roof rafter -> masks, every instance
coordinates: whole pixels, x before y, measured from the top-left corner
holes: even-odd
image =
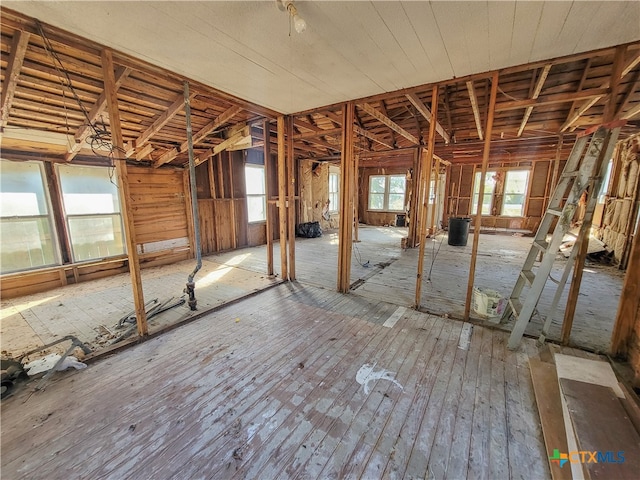
[[[545,81],[552,67],[552,63],[548,63],[541,71],[530,99],[534,100],[538,98],[540,94]],[[521,136],[525,128],[534,107],[533,105],[527,107],[519,128],[517,133],[517,137]],[[536,77],[534,75],[532,78]]]
[[[430,123],[431,123],[433,117],[430,110],[420,99],[415,93],[412,92],[405,95],[423,117]],[[444,139],[446,144],[450,143],[450,136],[445,130],[441,124],[435,118],[436,124],[436,132]]]
[[[414,144],[419,145],[420,143],[418,139],[413,135],[401,127],[386,116],[385,116],[368,103],[364,103],[358,106],[371,116],[375,118]]]
[[[1,99],[1,108],[0,127],[4,127],[8,118],[20,74],[29,42],[30,33],[18,31],[13,39],[10,55],[8,61],[4,84]]]
[[[466,82],[466,84],[470,99],[477,131],[479,139],[483,140],[484,136],[481,122],[477,99],[474,85],[472,80]]]

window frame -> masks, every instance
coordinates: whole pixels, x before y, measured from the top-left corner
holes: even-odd
[[[6,216],[2,215],[2,209],[0,209],[0,223],[8,222],[13,223],[23,222],[35,219],[40,220],[46,220],[47,225],[50,233],[53,259],[51,263],[45,263],[38,265],[21,268],[0,271],[0,275],[3,275],[29,271],[61,265],[61,257],[58,234],[55,221],[53,208],[43,163],[39,161],[28,161],[14,162],[0,158],[1,162],[36,165],[40,174],[44,203],[46,210],[46,214],[30,215],[16,215]]]
[[[328,213],[334,214],[339,212],[340,204],[340,175],[339,170],[334,170],[330,167],[329,171],[328,182],[328,192],[329,208]],[[332,177],[336,178],[335,179],[335,186],[336,190],[332,192]],[[335,196],[335,203],[333,200]]]
[[[122,214],[122,208],[119,191],[115,195],[117,206],[117,211],[106,213],[68,213],[65,198],[65,191],[62,180],[63,174],[60,170],[66,167],[74,168],[74,165],[56,165],[56,174],[58,186],[60,194],[60,207],[67,234],[70,262],[75,264],[99,261],[103,259],[114,258],[127,254],[127,248],[126,237],[124,227],[124,220]],[[120,238],[122,246],[122,252],[111,255],[80,259],[78,249],[75,245],[72,230],[72,226],[73,220],[94,218],[107,219],[112,219],[118,216],[120,228]],[[114,168],[89,165],[81,165],[80,168],[99,169]],[[114,230],[114,237],[117,232]],[[120,188],[116,184],[116,189]]]
[[[245,201],[247,208],[247,220],[249,224],[265,223],[267,219],[267,213],[266,174],[266,170],[264,165],[262,165],[251,163],[245,163],[244,167],[245,183]],[[262,172],[263,188],[263,193],[259,194],[249,193],[247,182],[247,176],[246,174],[247,168],[257,169]],[[263,210],[263,218],[254,220],[250,220],[250,213],[249,198],[262,198]]]
[[[387,174],[383,175],[369,175],[369,183],[367,203],[367,210],[372,212],[395,213],[401,213],[406,211],[406,197],[407,193],[406,176],[405,174]],[[398,193],[392,193],[390,190],[391,178],[396,178],[394,177],[402,178],[404,182],[402,196],[402,209],[389,209],[389,195],[401,195]],[[372,192],[372,184],[375,178],[384,178],[385,180],[383,192]],[[383,195],[383,207],[380,209],[372,207],[371,200],[372,195]]]
[[[518,168],[514,168],[505,171],[505,175],[504,180],[502,196],[502,202],[500,210],[500,216],[512,218],[519,218],[524,217],[527,203],[527,196],[529,188],[530,179],[531,175],[530,176],[531,171],[528,169]],[[521,210],[519,215],[513,215],[505,214],[505,207],[507,204],[505,200],[508,195],[515,195],[506,192],[506,190],[509,174],[517,172],[526,172],[526,179],[523,192],[522,191],[523,200],[521,206]]]

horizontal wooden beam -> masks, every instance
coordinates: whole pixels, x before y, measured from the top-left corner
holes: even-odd
[[[422,116],[430,123],[432,120],[432,115],[430,110],[414,92],[406,94],[406,98],[410,101]],[[441,124],[436,120],[436,131],[445,141],[448,145],[450,142],[450,137]]]
[[[0,127],[4,127],[7,121],[13,100],[18,81],[26,53],[30,36],[29,32],[17,31],[14,36],[8,61],[1,97],[1,106]]]
[[[386,141],[380,137],[380,136],[368,131],[361,127],[354,125],[354,130],[356,134],[363,136],[384,146],[392,150],[394,147]]]
[[[233,133],[230,137],[214,147],[199,155],[195,162],[196,166],[207,160],[209,158],[216,155],[229,148],[230,148],[250,134],[250,131],[248,125],[243,128]]]
[[[389,118],[385,116],[368,103],[365,103],[358,106],[371,116],[375,118],[385,125],[393,130],[414,144],[419,146],[420,141],[413,135],[404,129],[394,122]]]
[[[603,96],[593,98],[589,100],[587,100],[577,108],[575,112],[569,117],[561,127],[559,131],[563,132],[570,128],[574,123]],[[640,51],[636,51],[632,57],[626,61],[621,74],[620,79],[622,79],[640,63]],[[608,89],[611,83],[611,78],[609,78],[601,84],[601,88]]]
[[[532,99],[517,100],[500,103],[496,105],[496,111],[505,111],[525,108],[535,106],[551,105],[556,104],[571,102],[578,100],[598,99],[609,93],[609,88],[595,88],[573,92],[547,95]]]
[[[295,134],[293,135],[293,139],[296,140],[315,138],[327,135],[333,135],[340,134],[342,129],[341,128],[325,129],[327,130],[320,129],[316,131],[307,132]]]
[[[178,113],[184,109],[184,95],[177,96],[175,101],[170,105],[168,109],[158,116],[152,124],[135,140],[133,145],[135,149],[141,148],[151,137],[157,133]],[[197,94],[194,93],[190,93],[189,100],[193,100]]]

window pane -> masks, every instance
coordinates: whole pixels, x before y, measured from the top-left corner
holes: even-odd
[[[406,176],[391,176],[389,181],[390,187],[389,189],[390,193],[405,193],[405,188]]]
[[[337,212],[339,208],[339,198],[338,193],[330,193],[329,196],[329,211],[333,212]]]
[[[369,198],[369,209],[374,210],[383,210],[384,208],[384,194],[370,193]]]
[[[495,182],[496,171],[487,171],[486,173],[482,208],[481,215],[491,215],[491,206],[496,180]],[[475,214],[477,211],[478,200],[480,187],[481,172],[476,172],[474,182],[474,192],[471,211],[471,214]]]
[[[116,213],[120,211],[118,192],[115,176],[111,168],[60,165],[58,168],[65,211],[67,215],[98,214],[105,214]]]
[[[505,191],[502,210],[502,215],[509,216],[522,216],[524,212],[525,197],[529,171],[508,171],[506,175],[504,193]]]
[[[265,202],[266,196],[247,196],[248,220],[250,222],[262,221],[266,220],[266,207]]]
[[[338,191],[338,174],[330,173],[329,176],[329,192],[332,193],[337,193]]]
[[[370,193],[385,193],[386,178],[385,176],[370,176]]]
[[[264,167],[249,165],[245,165],[245,171],[246,193],[248,195],[260,195],[265,194],[265,190]]]
[[[0,226],[0,241],[2,246],[0,260],[2,273],[3,273],[56,264],[54,243],[48,217],[35,217],[28,219],[3,219]]]
[[[397,211],[401,211],[404,210],[404,194],[395,194],[391,193],[393,194],[389,194],[389,204],[388,206],[389,210]]]
[[[48,214],[47,202],[44,187],[41,165],[37,163],[25,162],[14,162],[2,160],[1,164],[0,185],[0,213],[2,217],[44,215]]]
[[[108,257],[118,255],[125,253],[123,242],[121,219],[119,214],[107,215],[83,217],[72,217],[68,218],[69,230],[72,245],[74,261],[82,261]]]

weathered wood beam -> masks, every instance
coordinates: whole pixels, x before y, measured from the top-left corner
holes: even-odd
[[[619,118],[623,118],[622,116],[627,106],[635,91],[640,83],[640,69],[635,74],[633,79],[630,83],[624,96],[616,112],[615,117]]]
[[[384,100],[379,101],[381,113],[383,114],[383,115],[390,118],[386,109],[386,106]],[[394,146],[397,145],[397,140],[395,131],[393,129],[389,128],[389,132],[391,136],[392,143]]]
[[[219,144],[199,155],[195,162],[196,166],[207,160],[207,159],[220,153],[232,147],[249,134],[249,128],[250,127],[246,126],[242,129],[237,131],[228,138],[223,141]]]
[[[436,127],[436,122],[430,122],[427,154],[423,156],[422,161],[420,177],[420,185],[415,186],[418,188],[417,203],[419,210],[419,223],[417,227],[420,231],[418,240],[419,242],[419,250],[415,292],[415,308],[419,310],[421,303],[421,292],[424,269],[424,260],[426,244],[427,230],[427,225],[428,205],[430,193],[430,184],[435,143]],[[432,106],[434,116],[437,115],[438,105],[438,87],[436,84],[432,91]]]
[[[343,107],[343,127],[340,172],[340,203],[338,261],[337,290],[342,293],[347,293],[350,289],[350,279],[353,233],[354,211],[354,199],[353,190],[355,174],[354,143],[354,120],[355,106],[353,102],[347,102]]]
[[[143,336],[148,335],[148,329],[136,239],[132,206],[130,200],[131,196],[129,187],[127,166],[125,161],[117,159],[114,163],[118,182],[118,189],[121,206],[121,213],[123,222],[134,301],[138,335]],[[112,53],[110,49],[103,49],[101,53],[105,88],[104,89],[109,113],[112,141],[116,150],[124,148],[120,118],[119,114],[116,83]]]
[[[151,137],[157,133],[177,114],[184,109],[184,95],[179,95],[174,102],[170,105],[168,109],[158,116],[152,124],[136,139],[134,141],[133,147],[137,149],[141,148]],[[189,100],[193,100],[196,96],[196,93],[190,93]]]
[[[242,107],[238,106],[232,106],[206,125],[199,131],[193,135],[193,143],[194,145],[198,143],[211,133],[227,122],[242,110]],[[186,140],[178,148],[174,148],[168,151],[158,159],[158,161],[154,164],[154,168],[157,168],[166,163],[170,162],[177,157],[178,154],[186,151],[188,146]]]
[[[8,119],[19,78],[29,42],[30,33],[17,30],[14,35],[5,73],[5,77],[1,97],[1,106],[0,127],[4,127]]]
[[[363,136],[388,148],[393,150],[394,146],[388,143],[387,141],[383,140],[380,136],[368,131],[361,127],[354,125],[354,130],[356,134]]]
[[[293,137],[294,125],[292,116],[287,116],[287,127],[286,150],[287,202],[287,229],[288,251],[288,278],[291,282],[296,279],[295,262],[295,236],[296,214],[296,204],[295,191],[296,181],[295,174],[296,170],[293,142]]]
[[[598,102],[603,95],[590,99],[581,104],[577,109],[565,122],[560,129],[561,133],[565,131],[569,128],[590,108],[596,103]],[[630,59],[626,61],[621,73],[620,78],[623,78],[640,63],[640,51],[637,51]],[[606,81],[601,84],[600,88],[608,89],[611,84],[611,76]]]
[[[635,117],[639,114],[640,114],[640,103],[638,103],[632,108],[621,116],[621,119],[631,119]]]
[[[288,280],[288,272],[287,263],[288,259],[287,252],[287,219],[286,204],[287,184],[286,180],[287,176],[286,167],[286,152],[285,148],[286,144],[285,137],[286,123],[284,115],[277,118],[277,142],[278,140],[277,155],[278,187],[278,205],[279,233],[281,264],[281,280]]]
[[[473,112],[478,135],[479,139],[483,141],[483,134],[480,116],[476,94],[474,85],[472,81],[467,81],[466,84],[470,99]]]
[[[270,131],[271,127],[268,119],[263,119],[263,153],[264,161],[265,183],[265,189],[266,199],[270,199],[272,195],[271,190],[272,166],[270,148]],[[274,276],[273,241],[273,223],[272,206],[267,200],[266,205],[266,224],[265,228],[266,232],[267,262],[267,275]]]
[[[135,153],[135,157],[137,161],[141,161],[142,160],[153,152],[154,148],[151,144],[147,144],[141,149]]]
[[[430,123],[431,123],[433,117],[431,112],[428,107],[424,104],[416,94],[412,92],[405,95],[423,117]],[[450,136],[445,130],[441,124],[436,120],[436,131],[444,140],[446,144],[450,144]]]
[[[617,102],[620,83],[622,76],[622,69],[626,50],[626,46],[617,46],[610,78],[610,87],[611,91],[607,102],[606,103],[603,115],[603,122],[608,123],[614,120],[617,109]]]
[[[496,105],[496,112],[507,111],[536,106],[550,105],[564,103],[579,100],[598,99],[609,93],[609,88],[595,88],[573,92],[547,95],[532,99],[517,100],[500,103]]]
[[[531,96],[531,99],[534,100],[538,98],[541,92],[542,88],[551,68],[552,68],[552,63],[545,65],[537,80],[535,87]],[[519,128],[516,136],[519,137],[521,136],[525,128],[534,107],[532,105],[527,107]]]
[[[301,127],[314,132],[321,132],[326,131],[320,127],[309,122],[307,122],[296,118],[295,117],[294,122],[296,126]],[[295,140],[295,135],[294,138]]]
[[[411,142],[416,145],[420,144],[419,140],[413,135],[404,129],[394,122],[389,118],[385,116],[368,103],[365,103],[358,106],[371,116],[375,118]]]
[[[74,159],[93,130],[91,126],[105,110],[107,107],[107,98],[104,90],[94,104],[88,114],[88,124],[81,125],[74,135],[75,143],[70,146],[65,157],[65,161],[69,162]],[[115,74],[115,85],[116,93],[124,81],[132,71],[129,67],[117,67]],[[123,151],[125,149],[123,144]]]
[[[475,273],[482,217],[482,200],[484,193],[484,185],[489,162],[491,142],[491,137],[493,126],[498,88],[499,75],[496,71],[492,77],[491,88],[491,94],[487,119],[486,130],[486,135],[482,160],[482,166],[480,182],[479,199],[473,224],[474,226],[473,241],[467,288],[464,313],[464,319],[468,322],[470,313],[472,296],[475,279]]]
[[[342,129],[340,128],[326,129],[320,129],[316,131],[293,134],[293,140],[299,140],[319,137],[327,135],[336,135],[340,133]]]

